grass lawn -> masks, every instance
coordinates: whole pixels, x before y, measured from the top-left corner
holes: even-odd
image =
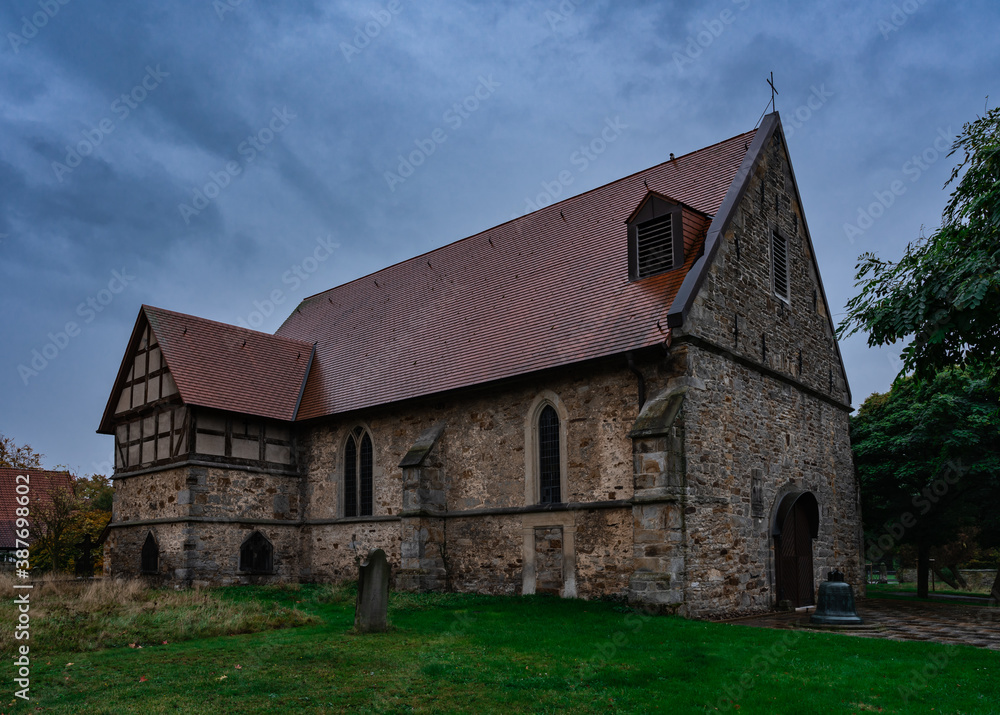
[[[133,634],[142,649],[123,646],[88,652],[47,651],[44,642],[32,640],[31,702],[15,700],[10,679],[0,709],[10,713],[154,713],[433,712],[572,713],[637,712],[844,713],[873,712],[1000,713],[1000,652],[972,648],[754,628],[641,615],[619,605],[542,597],[505,597],[393,594],[390,605],[391,633],[362,636],[352,634],[353,596],[347,589],[320,585],[286,589],[245,587],[212,591],[221,601],[247,611],[274,608],[304,614],[306,625],[162,644]]]
[[[867,585],[868,593],[874,595],[886,593],[903,592],[916,594],[918,585],[914,582],[905,582],[904,583],[872,584]],[[928,588],[928,596],[939,595],[966,596],[989,598],[991,593],[968,590],[954,590],[949,588],[946,584],[938,582],[935,589]]]

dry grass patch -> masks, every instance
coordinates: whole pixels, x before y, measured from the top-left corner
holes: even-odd
[[[177,590],[151,588],[142,580],[110,579],[78,580],[71,577],[49,576],[32,581],[34,588],[26,592],[30,594],[30,644],[34,652],[69,651],[91,651],[104,648],[125,646],[140,647],[207,637],[255,632],[314,623],[318,619],[294,607],[266,599],[229,599],[216,591],[195,589]],[[0,619],[7,624],[17,622],[17,608],[11,598],[0,601]],[[15,644],[12,629],[0,629],[0,647],[11,652]],[[14,594],[12,577],[3,573],[0,577],[0,591]]]

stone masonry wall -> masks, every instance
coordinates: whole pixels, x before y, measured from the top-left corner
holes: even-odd
[[[638,412],[637,381],[621,359],[621,365],[592,365],[553,373],[497,390],[484,390],[394,410],[380,409],[346,419],[336,419],[302,430],[298,437],[303,478],[221,467],[187,466],[116,480],[116,522],[193,518],[198,521],[115,527],[109,546],[109,572],[122,575],[137,574],[142,541],[150,528],[170,536],[160,543],[162,576],[190,583],[227,583],[247,580],[238,573],[239,544],[255,527],[274,543],[275,579],[334,580],[355,576],[354,557],[370,548],[383,548],[394,565],[400,566],[402,491],[403,473],[398,464],[420,434],[441,421],[446,425],[433,451],[449,516],[438,522],[445,539],[444,558],[448,563],[447,588],[517,594],[522,589],[523,527],[521,514],[476,515],[476,510],[525,508],[525,420],[540,393],[552,390],[565,410],[567,485],[564,501],[583,502],[627,500],[633,493],[632,441],[626,435]],[[575,511],[554,521],[569,519],[578,544],[575,572],[580,596],[623,595],[633,568],[631,515],[628,507]],[[343,446],[350,430],[360,423],[373,435],[374,519],[345,519],[340,512]],[[661,381],[661,365],[639,362],[652,389]],[[274,522],[288,521],[287,529]]]
[[[186,497],[188,468],[175,468],[114,480],[115,489],[113,507],[114,522],[156,518],[174,518],[189,515],[190,500]]]
[[[567,435],[569,493],[563,496],[564,501],[586,501],[629,498],[631,494],[631,444],[626,435],[638,412],[636,378],[624,368],[624,358],[622,369],[598,372],[588,369],[568,369],[557,376],[529,381],[508,389],[488,390],[392,409],[378,409],[347,419],[335,419],[307,431],[299,437],[306,474],[306,519],[327,519],[339,516],[339,488],[342,472],[343,449],[348,432],[357,424],[365,425],[372,433],[374,453],[374,516],[398,514],[402,506],[402,469],[397,465],[420,434],[440,421],[447,425],[437,445],[449,488],[446,499],[449,511],[501,507],[524,506],[525,419],[531,403],[544,389],[556,392],[570,414]]]
[[[186,552],[184,548],[185,537],[183,524],[175,523],[121,528],[115,528],[110,531],[105,543],[104,564],[104,576],[135,577],[140,576],[141,562],[141,551],[148,533],[152,532],[159,546],[158,574],[143,576],[157,584],[186,578]]]
[[[355,556],[365,556],[371,549],[381,548],[386,554],[388,562],[392,565],[391,576],[395,577],[400,561],[400,524],[399,520],[376,522],[356,520],[349,522],[334,524],[310,525],[303,527],[302,538],[302,568],[300,572],[302,580],[313,581],[339,581],[358,577]],[[351,547],[352,541],[356,547]]]
[[[203,523],[195,522],[185,526],[186,577],[194,586],[227,585],[237,583],[266,583],[298,581],[301,535],[298,525],[249,524],[245,523]],[[239,570],[241,544],[255,531],[259,531],[273,544],[273,573],[259,575],[243,574]]]
[[[715,354],[693,349],[694,375],[704,380],[705,388],[689,390],[685,403],[689,486],[695,496],[688,500],[685,516],[688,531],[685,615],[696,616],[768,610],[775,605],[773,540],[771,532],[778,503],[788,491],[807,490],[814,493],[820,506],[819,537],[813,541],[814,579],[817,588],[828,570],[839,567],[861,596],[863,592],[863,564],[860,558],[860,515],[849,442],[847,412]],[[753,517],[751,487],[754,469],[763,474],[761,495],[764,507],[762,517]]]
[[[806,236],[802,210],[795,193],[790,164],[780,135],[776,132],[757,167],[730,226],[722,237],[705,281],[681,330],[675,330],[675,339],[687,333],[708,340],[730,351],[795,379],[843,403],[848,403],[846,384],[829,318],[829,309],[822,296],[812,254]],[[772,291],[770,241],[774,229],[788,238],[789,303],[777,298]]]
[[[300,513],[300,478],[281,475],[272,475],[222,467],[185,466],[115,480],[114,514],[116,522],[196,516],[210,517],[297,520]]]
[[[455,590],[519,594],[522,585],[523,527],[520,514],[477,515],[469,510],[525,507],[525,420],[536,398],[545,390],[555,392],[566,412],[567,502],[586,502],[630,499],[633,487],[632,441],[626,436],[638,413],[637,377],[626,369],[624,357],[619,365],[567,369],[500,389],[471,392],[394,409],[377,409],[346,419],[333,419],[300,434],[300,462],[305,470],[306,520],[338,520],[344,443],[351,428],[361,423],[372,433],[374,452],[374,517],[398,516],[402,509],[403,470],[398,465],[418,436],[442,421],[446,425],[434,448],[434,458],[443,476],[447,517],[443,521],[448,587]],[[632,568],[631,509],[621,508],[573,512],[578,534],[576,573],[580,596],[624,594]],[[309,578],[321,580],[353,573],[353,553],[344,552],[347,543],[362,524],[374,529],[394,568],[400,568],[400,523],[358,520],[309,527],[303,546],[309,565]],[[643,367],[650,385],[658,384],[658,367],[649,363]]]
[[[785,149],[776,131],[748,186],[682,329],[675,330],[674,342],[683,344],[687,336],[711,342],[715,349],[687,345],[688,373],[694,378],[685,402],[688,487],[693,496],[685,510],[688,535],[685,614],[692,616],[765,610],[774,606],[773,512],[782,495],[796,488],[814,491],[820,506],[820,532],[813,549],[816,586],[834,565],[863,593],[863,567],[860,560],[860,514],[849,441],[848,412],[798,387],[736,362],[733,355],[788,377],[843,405],[849,401],[844,375],[810,251]],[[772,293],[770,236],[775,229],[788,237],[790,300],[787,304]],[[764,504],[764,517],[751,517],[751,486],[754,473],[760,475],[760,491]]]
[[[299,518],[301,478],[220,467],[184,466],[115,480],[114,521],[106,552],[106,573],[116,576],[139,576],[141,547],[150,530],[157,539],[160,555],[159,578],[199,584],[224,584],[254,580],[286,580],[298,578],[298,558],[301,547],[298,526],[266,523],[273,521],[297,522]],[[274,575],[248,577],[239,573],[239,551],[241,543],[256,529],[260,530],[274,545]],[[130,522],[175,519],[180,521],[126,526]],[[197,521],[181,521],[191,516]],[[206,520],[219,519],[218,524]]]

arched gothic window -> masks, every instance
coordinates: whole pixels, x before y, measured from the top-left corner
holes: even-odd
[[[158,573],[158,545],[151,530],[147,535],[141,551],[141,571],[144,573]]]
[[[259,531],[254,531],[242,544],[240,550],[240,571],[253,574],[268,574],[273,573],[273,544]]]
[[[536,397],[525,417],[525,505],[563,503],[569,496],[567,480],[567,433],[568,413],[558,396],[550,390],[545,390]]]
[[[348,437],[344,453],[344,517],[362,516],[369,516],[373,514],[373,447],[371,437],[363,427],[357,425]]]
[[[542,410],[538,419],[538,444],[540,503],[557,503],[561,502],[560,477],[560,447],[559,418],[554,408],[550,405],[546,405]]]

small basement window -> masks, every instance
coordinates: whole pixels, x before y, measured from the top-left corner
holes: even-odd
[[[788,240],[776,232],[772,236],[771,256],[772,260],[772,285],[774,294],[785,302],[789,302],[790,282],[788,266]]]
[[[270,541],[259,531],[254,531],[251,535],[242,545],[240,551],[240,571],[252,574],[271,574],[273,570],[273,547]]]

